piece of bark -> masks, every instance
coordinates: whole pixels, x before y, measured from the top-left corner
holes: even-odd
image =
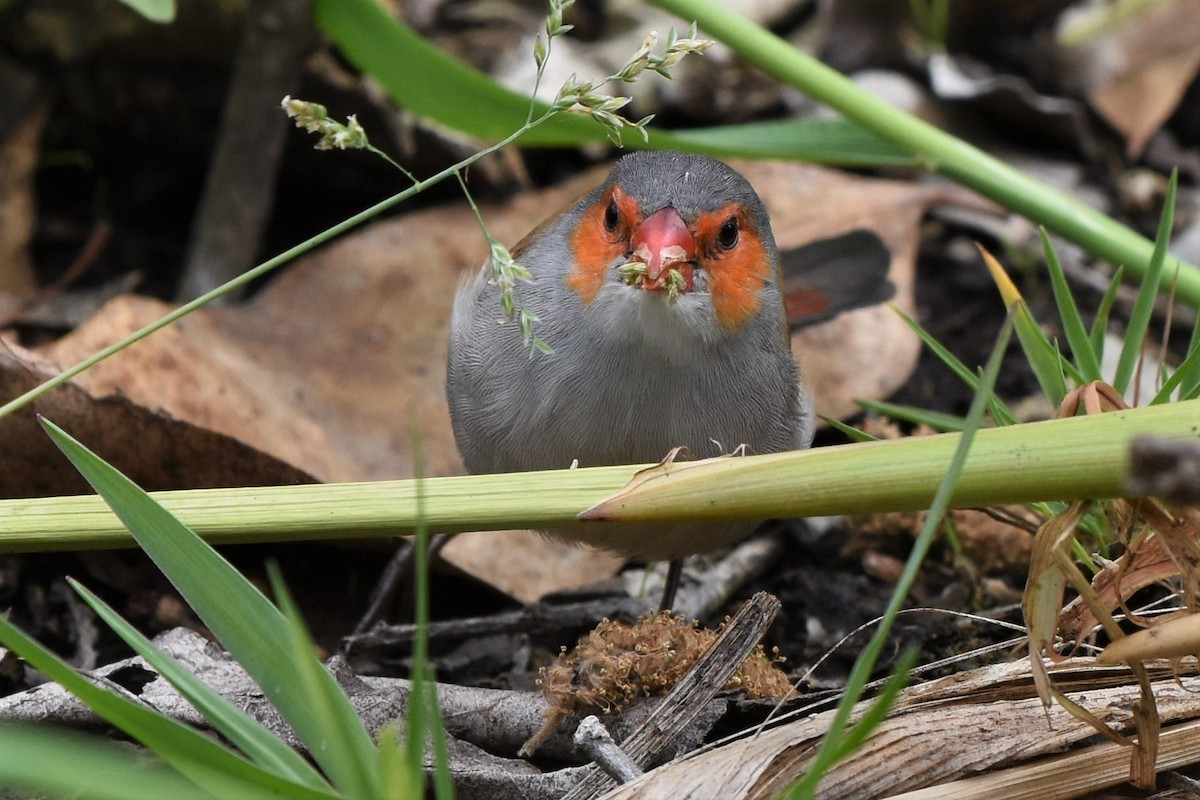
[[[592,758],[594,762],[618,783],[624,783],[641,776],[644,772],[617,744],[608,731],[596,716],[591,715],[581,720],[572,740]]]
[[[1128,748],[1108,741],[1061,756],[1054,756],[1025,764],[893,796],[888,800],[991,800],[1000,796],[1007,800],[1036,800],[1085,796],[1091,800],[1124,800],[1132,795],[1126,790],[1111,794],[1091,794],[1104,788],[1119,787],[1128,782]],[[1195,765],[1200,747],[1200,721],[1192,721],[1162,728],[1159,740],[1157,768],[1163,770]],[[1192,785],[1179,781],[1176,786],[1146,795],[1136,794],[1146,800],[1193,800],[1200,795],[1196,782],[1186,778]],[[1159,785],[1168,784],[1160,774]]]

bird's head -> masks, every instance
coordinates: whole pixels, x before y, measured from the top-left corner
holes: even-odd
[[[714,321],[727,331],[736,331],[760,312],[765,302],[779,303],[777,290],[778,258],[766,211],[754,190],[734,169],[707,157],[675,152],[641,152],[626,156],[617,164],[604,184],[584,198],[574,211],[574,221],[568,237],[572,264],[566,283],[589,306],[605,288],[656,297],[646,299],[667,304],[687,295],[708,296]]]

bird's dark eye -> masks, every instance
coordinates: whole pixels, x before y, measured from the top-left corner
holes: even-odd
[[[607,231],[611,233],[616,231],[619,223],[619,210],[615,198],[609,201],[609,203],[605,211],[604,218],[604,224]]]
[[[732,217],[721,226],[718,232],[717,239],[718,245],[725,250],[729,250],[737,245],[739,238],[739,225],[737,217]]]

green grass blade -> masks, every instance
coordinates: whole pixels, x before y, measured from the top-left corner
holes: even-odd
[[[392,17],[374,0],[315,0],[314,11],[318,24],[357,68],[380,82],[394,102],[411,113],[485,141],[498,141],[525,124],[531,108],[529,96],[512,91],[433,46],[403,22]],[[648,143],[635,136],[626,137],[626,146],[687,150],[718,157],[745,156],[794,159],[845,165],[912,165],[915,159],[890,143],[845,120],[810,121],[806,120],[727,126],[670,133],[650,128]],[[608,141],[604,129],[580,115],[559,114],[520,138],[524,146],[570,146]],[[538,102],[533,105],[535,118],[548,110],[548,105]]]
[[[946,514],[976,432],[979,428],[997,377],[1014,324],[1011,315],[1002,328],[984,369],[979,388],[972,402],[964,430],[932,502],[926,519],[876,632],[855,663],[829,728],[805,776],[786,793],[788,800],[813,797],[823,775],[841,758],[847,754],[847,725],[854,707],[861,696],[886,642],[897,614],[903,606]]]
[[[864,744],[871,734],[885,719],[900,693],[908,682],[909,675],[917,660],[917,651],[908,649],[899,658],[892,673],[884,685],[875,701],[861,718],[847,730],[838,752],[834,754],[835,763],[847,757]]]
[[[1067,366],[1057,348],[1046,336],[1030,312],[1026,302],[1000,262],[986,249],[977,244],[977,248],[993,280],[1006,307],[1013,319],[1016,332],[1027,361],[1047,398],[1057,407],[1067,393],[1062,371]]]
[[[1170,401],[1172,393],[1178,388],[1180,389],[1180,400],[1192,399],[1200,388],[1194,385],[1188,386],[1185,381],[1190,377],[1194,379],[1200,377],[1200,346],[1193,346],[1184,360],[1174,372],[1164,383],[1151,401],[1151,405],[1163,403]]]
[[[978,391],[979,380],[975,373],[969,369],[943,345],[919,324],[900,309],[893,305],[891,309],[915,332],[925,345],[973,391]],[[990,402],[989,411],[997,424],[1006,425],[1016,424],[1016,415],[998,398],[993,397]]]
[[[0,724],[0,784],[8,791],[25,790],[32,796],[85,797],[94,800],[212,800],[221,796],[202,790],[190,780],[163,763],[137,753],[129,748],[100,738],[52,728],[6,722]],[[238,794],[226,794],[225,798],[248,798],[257,796],[244,791]]]
[[[1139,357],[1153,311],[1163,272],[1173,221],[1178,174],[1174,170],[1168,185],[1151,259],[1138,293],[1126,332],[1113,385],[1123,396],[1127,392]]]
[[[1106,336],[1110,314],[1122,281],[1124,269],[1119,266],[1115,271],[1097,309],[1096,315],[1089,333],[1089,338],[1092,350],[1095,354],[1098,361],[1103,363]]]
[[[100,686],[80,674],[62,660],[0,616],[0,641],[32,666],[63,687],[113,725],[152,751],[197,786],[223,797],[256,795],[266,797],[306,797],[311,795],[293,792],[300,787],[257,767],[206,736],[181,723]],[[0,762],[8,760],[8,752],[0,751],[4,756]]]
[[[882,139],[845,120],[782,120],[694,129],[666,131],[650,128],[650,146],[659,149],[669,148],[694,152],[718,158],[739,157],[770,158],[846,166],[911,166],[917,164],[916,159]],[[630,137],[629,145],[636,147],[642,144]]]
[[[455,795],[453,775],[450,768],[451,758],[445,726],[436,692],[436,686],[430,673],[431,684],[425,698],[429,717],[427,724],[432,736],[434,771],[434,794],[437,800],[454,800]]]
[[[1188,349],[1188,355],[1178,369],[1176,374],[1180,375],[1180,399],[1188,399],[1200,396],[1200,364],[1191,360],[1195,353],[1200,350],[1200,315],[1198,315],[1192,333]]]
[[[379,797],[379,754],[370,738],[362,739],[363,725],[349,699],[315,656],[316,646],[307,632],[301,613],[285,584],[276,563],[268,563],[268,574],[271,587],[287,623],[286,627],[290,648],[290,656],[296,667],[296,674],[312,715],[323,731],[323,737],[318,746],[326,751],[327,757],[323,763],[335,763],[339,774],[358,774],[357,780],[345,790],[349,796],[369,800]]]
[[[338,790],[360,797],[371,796],[375,776],[364,762],[348,769],[339,759],[331,758],[323,719],[311,711],[300,666],[294,663],[292,645],[284,617],[275,606],[220,555],[130,481],[52,423],[41,420],[51,438],[110,507],[140,545],[174,585],[196,613],[253,678],[292,727]],[[338,744],[362,753],[373,745],[365,729],[360,724],[349,743]],[[322,669],[326,682],[337,685],[332,676]]]
[[[111,628],[139,655],[168,681],[212,724],[213,728],[236,746],[262,769],[308,788],[311,792],[297,793],[296,797],[334,797],[322,776],[298,753],[238,708],[157,648],[107,604],[79,583],[68,577],[70,585],[105,623]]]
[[[390,722],[379,732],[378,743],[379,786],[383,797],[390,798],[421,798],[422,784],[420,775],[412,776],[407,764],[401,753],[401,745],[399,741],[398,726],[395,722]]]
[[[1084,385],[1085,381],[1075,364],[1064,356],[1061,350],[1059,341],[1056,337],[1050,344],[1053,359],[1057,369],[1057,381],[1065,386],[1066,379],[1068,375],[1077,386]]]
[[[978,387],[978,381],[974,373],[962,362],[917,322],[896,306],[892,306],[892,310],[913,330],[927,347],[966,384],[974,390]]]
[[[865,442],[874,441],[878,438],[866,432],[853,427],[835,418],[823,415],[819,415],[820,420],[825,424],[843,434],[852,442]],[[857,400],[856,402],[861,406],[865,408],[863,404],[865,401]]]
[[[1056,347],[1045,335],[1022,299],[1014,308],[1015,328],[1025,356],[1042,390],[1053,406],[1057,407],[1066,395],[1066,386],[1063,377],[1063,360]]]
[[[429,555],[430,535],[427,522],[423,451],[421,447],[422,437],[414,425],[412,433],[415,486],[416,523],[413,542],[414,552],[414,620],[417,630],[412,650],[411,687],[407,725],[405,755],[411,775],[422,776],[427,742],[432,745],[434,794],[440,800],[451,800],[454,796],[447,739],[437,697],[436,680],[429,663],[428,651],[429,597]]]
[[[856,403],[865,409],[873,411],[893,419],[918,424],[925,424],[937,431],[961,431],[965,425],[965,420],[961,417],[955,415],[931,411],[921,408],[864,399],[857,399]]]
[[[1100,362],[1089,338],[1088,333],[1067,282],[1061,265],[1054,250],[1046,230],[1043,226],[1040,231],[1056,303],[1067,341],[1071,349],[1082,383],[1089,383],[1102,380]]]

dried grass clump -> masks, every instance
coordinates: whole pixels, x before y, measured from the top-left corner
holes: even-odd
[[[568,653],[565,646],[554,664],[541,668],[538,683],[549,706],[546,712],[547,722],[522,748],[522,755],[530,755],[562,719],[578,715],[583,711],[619,712],[638,698],[664,694],[671,690],[716,640],[721,631],[700,628],[697,622],[686,623],[683,618],[665,611],[629,624],[604,619]],[[759,644],[726,685],[725,690],[743,692],[751,699],[784,696],[791,688],[791,682],[777,665],[783,657],[769,657]]]

